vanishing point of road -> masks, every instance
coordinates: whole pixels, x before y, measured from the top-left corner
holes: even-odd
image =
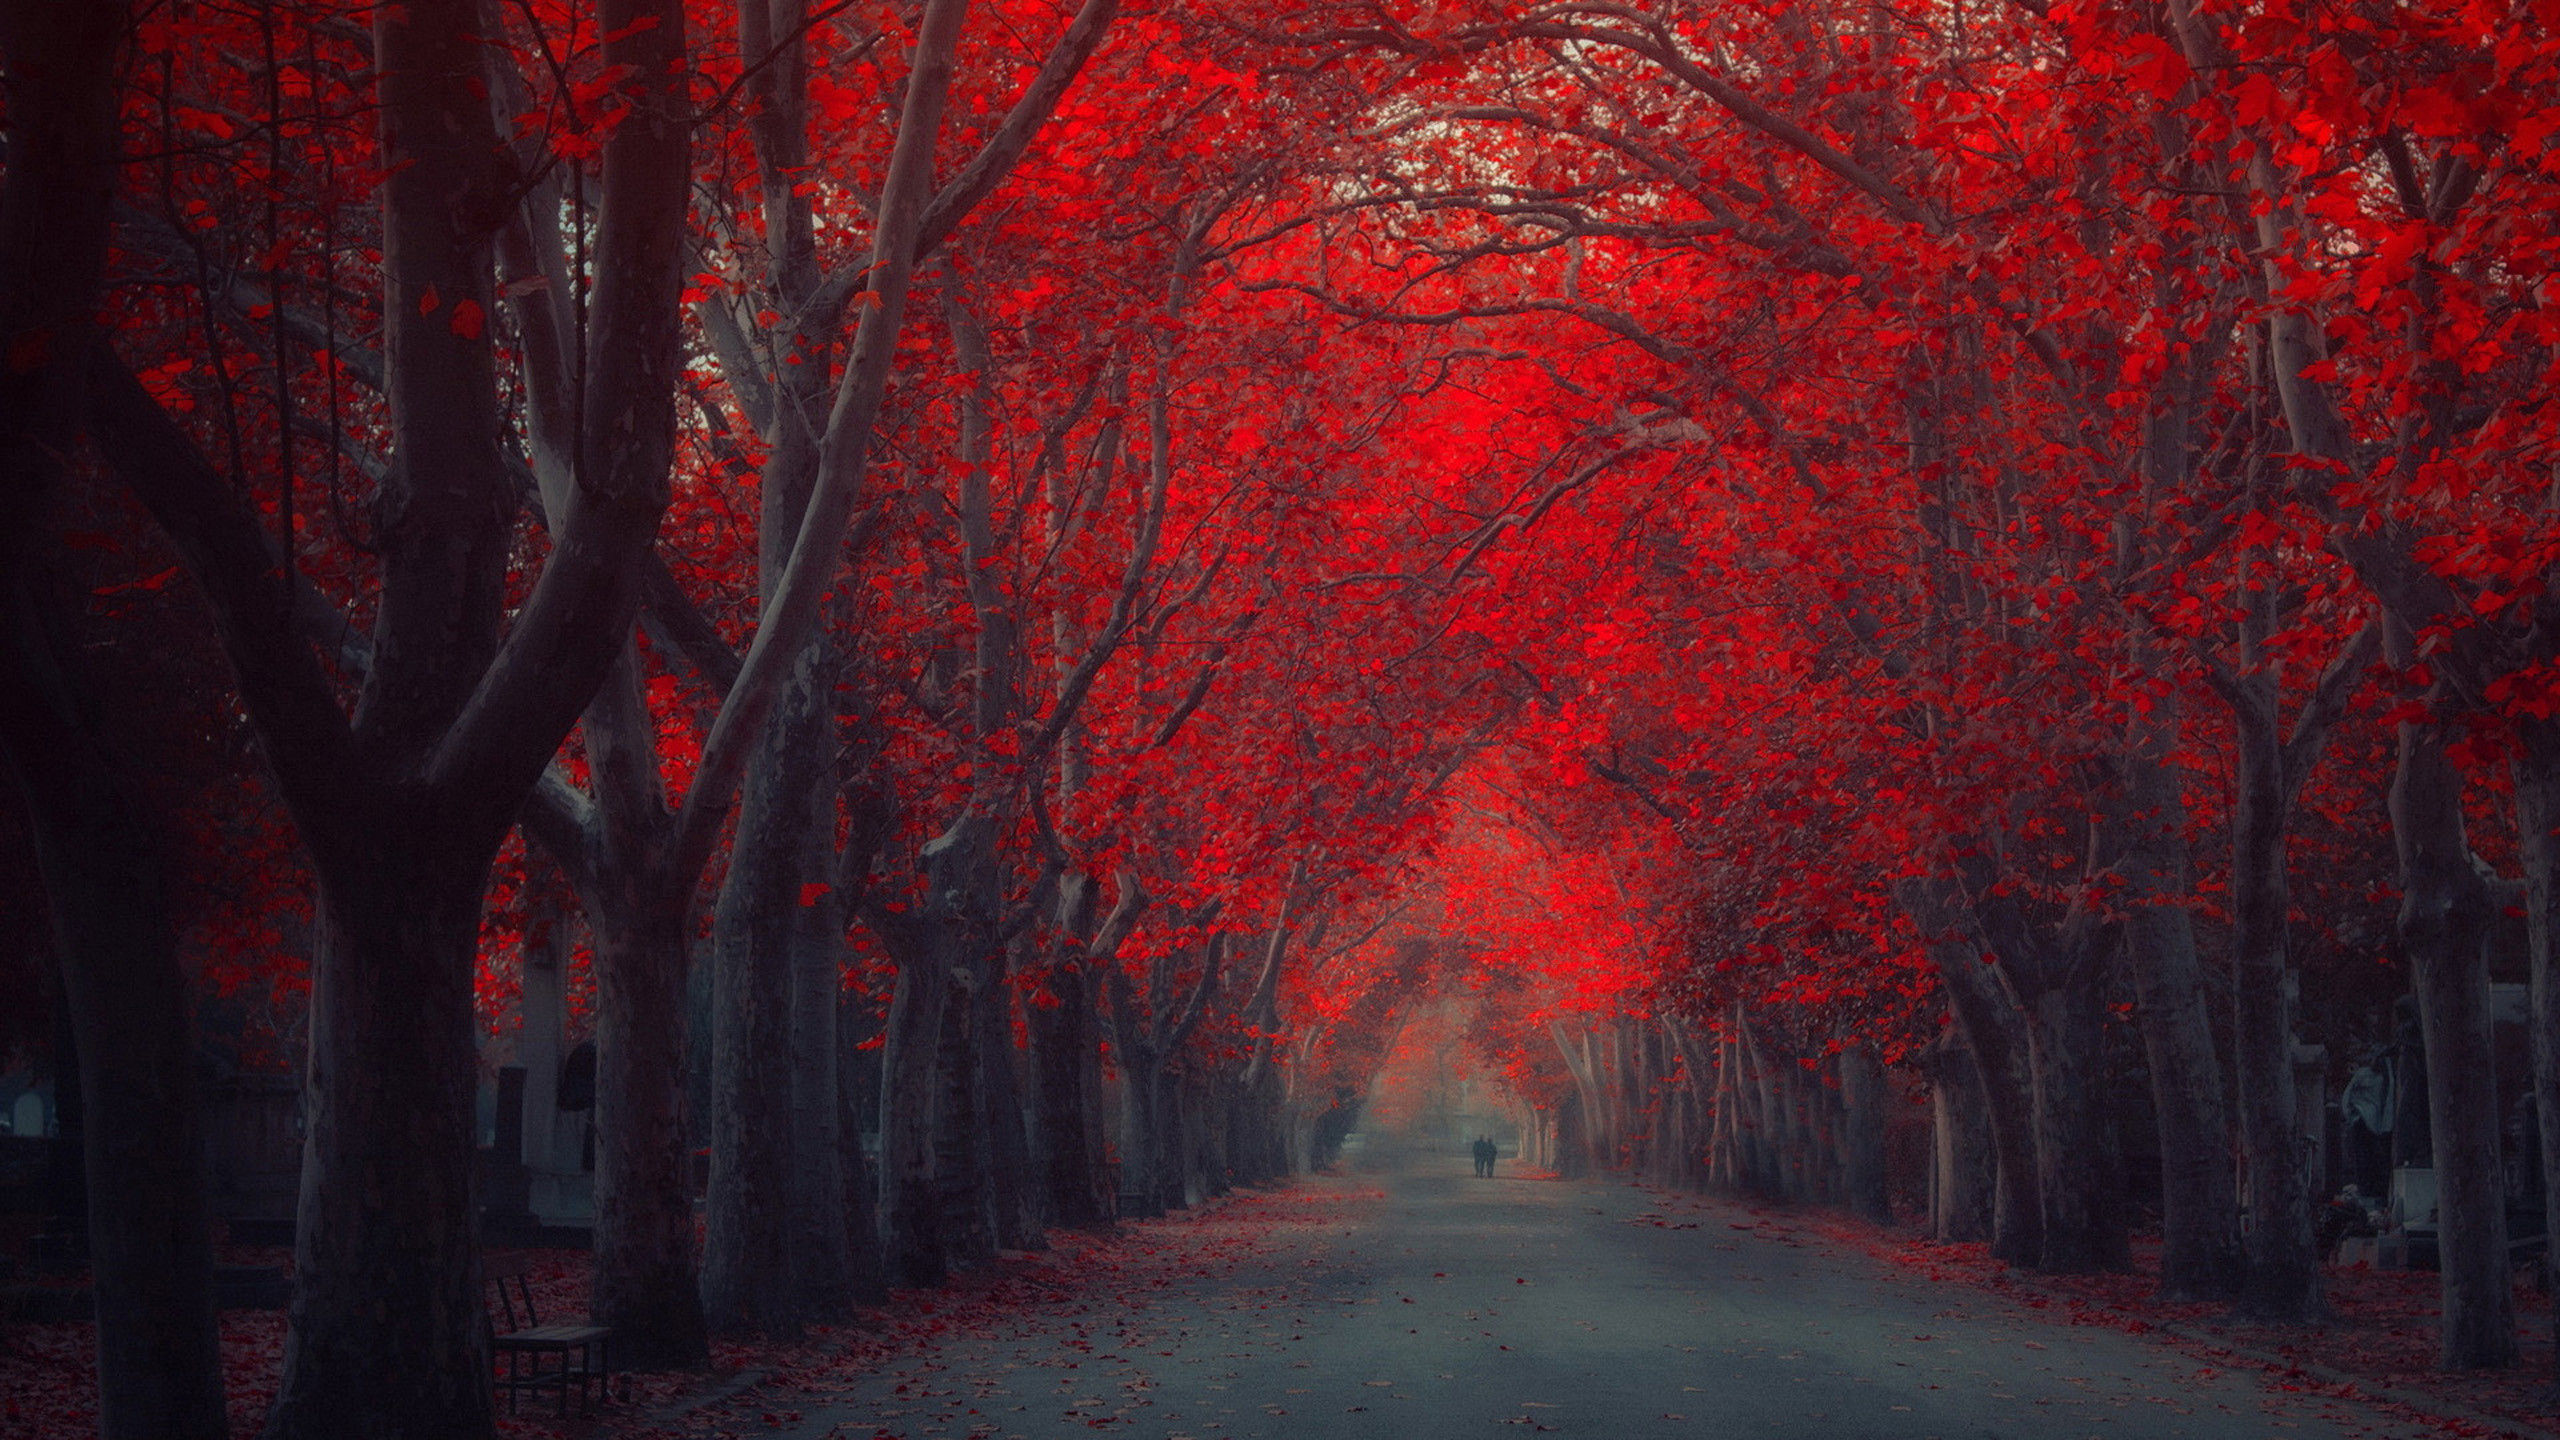
[[[815,1440],[1046,1440],[1117,1433],[1159,1440],[1454,1440],[1540,1432],[1589,1437],[1840,1437],[1844,1440],[2265,1440],[2269,1437],[2436,1435],[2437,1428],[2207,1362],[2105,1325],[2073,1325],[1978,1288],[1937,1286],[1880,1260],[1802,1239],[1737,1208],[1683,1198],[1670,1206],[1628,1185],[1469,1174],[1463,1158],[1434,1156],[1393,1172],[1316,1179],[1298,1220],[1225,1255],[1068,1306],[1037,1307],[935,1338],[866,1374],[845,1376],[753,1429]]]

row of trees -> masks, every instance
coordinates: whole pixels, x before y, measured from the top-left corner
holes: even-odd
[[[2416,992],[2444,1226],[2445,1364],[2513,1363],[2507,1230],[2487,1003],[2493,952],[2548,1005],[2550,419],[2549,154],[2548,18],[2330,5],[2205,14],[2180,4],[2031,6],[1894,15],[1810,4],[1747,12],[1570,4],[1343,19],[1339,56],[1409,65],[1367,223],[1417,257],[1387,285],[1309,285],[1340,313],[1484,332],[1529,354],[1611,478],[1514,496],[1506,513],[1553,549],[1610,555],[1559,613],[1522,600],[1518,632],[1570,624],[1579,643],[1541,651],[1521,829],[1599,841],[1652,952],[1549,936],[1592,968],[1553,993],[1609,1033],[1616,1078],[1589,1079],[1585,1038],[1514,1036],[1512,1054],[1572,1074],[1583,1113],[1618,1125],[1615,1086],[1678,1073],[1743,1105],[1773,1026],[1805,1057],[1843,1047],[1843,1088],[1866,1090],[1864,1048],[1916,1060],[1934,1027],[1905,1035],[1895,1014],[1948,1015],[1997,1154],[1994,1253],[2063,1271],[2122,1263],[2127,1252],[2098,1064],[2119,1024],[2136,1036],[2162,1157],[2163,1287],[2297,1320],[2321,1310],[2295,1085],[2303,992],[2385,957]],[[2554,1014],[2535,1009],[2536,1114],[2560,1114]],[[1525,908],[1555,916],[1594,906],[1580,857]],[[2291,846],[2317,839],[2315,944],[2305,951]],[[2353,736],[2345,773],[2316,769],[2341,732]],[[1649,819],[1648,843],[1627,844],[1622,809]]]
[[[485,889],[511,830],[570,879],[594,943],[600,1101],[595,1306],[645,1364],[698,1361],[709,1331],[781,1331],[1069,1224],[1311,1159],[1317,1122],[1453,960],[1485,990],[1480,1040],[1527,1093],[1576,1098],[1572,1149],[1621,1156],[1654,1092],[1683,1096],[1641,1151],[1658,1174],[1770,1175],[1756,1135],[1818,1107],[1786,1060],[1843,1045],[1842,1084],[1872,1100],[1879,1065],[1961,1048],[1996,1163],[1996,1252],[2058,1270],[2122,1259],[2093,1058],[2137,1031],[2161,1146],[2165,1285],[2299,1318],[2320,1304],[2294,1113],[2294,834],[2315,836],[2333,922],[2397,897],[2388,939],[2329,926],[2322,944],[2406,964],[2434,1056],[2485,1057],[2486,945],[2512,902],[2549,993],[2549,270],[2551,47],[2543,18],[2353,6],[2212,17],[2171,2],[1883,13],[1844,7],[1047,5],[707,3],[150,10],[10,3],[0,285],[11,506],[5,741],[41,858],[86,1097],[109,1433],[218,1432],[202,1217],[187,1183],[185,970],[242,966],[192,908],[218,829],[290,828],[309,864],[309,1120],[291,1344],[271,1434],[484,1434],[489,1424],[470,1163]],[[2451,1060],[2430,1092],[2445,1207],[2446,1362],[2512,1358],[2492,1100]],[[680,1040],[689,966],[712,970],[711,1113],[685,1114]],[[217,645],[236,701],[206,715],[165,696]],[[845,1051],[878,1028],[879,1114],[850,1113]],[[2353,845],[2386,764],[2396,861]],[[885,1014],[845,1002],[846,974],[887,976]],[[713,1151],[698,1254],[686,1157]],[[1427,902],[1464,944],[1403,934]]]
[[[1319,354],[1316,335],[1230,282],[1238,258],[1296,224],[1252,74],[1228,70],[1197,16],[1033,7],[974,21],[944,1],[854,16],[797,5],[215,10],[12,13],[8,223],[16,245],[20,535],[10,742],[57,912],[56,941],[85,1080],[108,1434],[213,1434],[223,1427],[187,1070],[179,927],[149,885],[174,807],[236,811],[240,776],[193,768],[189,797],[140,794],[134,748],[94,700],[139,653],[134,600],[168,589],[171,557],[210,610],[263,769],[312,869],[308,1057],[295,1300],[274,1434],[483,1434],[490,1423],[472,1175],[476,984],[508,938],[481,925],[492,858],[514,828],[570,881],[593,945],[600,1096],[594,1308],[630,1365],[701,1364],[708,1332],[781,1333],[1126,1204],[1151,1209],[1306,1160],[1339,1093],[1337,1011],[1283,1026],[1283,980],[1339,973],[1375,930],[1380,876],[1493,706],[1434,654],[1398,678],[1456,703],[1426,711],[1344,657],[1363,642],[1430,646],[1393,604],[1359,637],[1290,602],[1330,572],[1394,566],[1334,533],[1352,454],[1394,416],[1329,409],[1324,387],[1397,357],[1391,340]],[[713,972],[711,1113],[684,1114],[685,977]],[[843,1068],[876,1024],[881,1172],[867,1175]],[[1328,991],[1394,1005],[1421,972],[1391,963]],[[894,975],[885,1015],[844,1017],[847,971]],[[699,1253],[688,1163],[698,1136],[712,1155]],[[1106,1046],[1121,1113],[1103,1115]]]

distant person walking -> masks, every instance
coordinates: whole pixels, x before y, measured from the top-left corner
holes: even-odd
[[[1499,1147],[1488,1137],[1479,1136],[1472,1146],[1475,1164],[1475,1173],[1478,1178],[1492,1178]]]

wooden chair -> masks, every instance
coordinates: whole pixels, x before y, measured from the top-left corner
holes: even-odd
[[[518,1393],[554,1390],[557,1415],[568,1414],[568,1398],[574,1386],[582,1415],[591,1409],[590,1385],[599,1399],[609,1399],[609,1328],[588,1323],[543,1325],[530,1292],[528,1263],[520,1257],[484,1262],[487,1282],[496,1294],[498,1314],[491,1316],[493,1351],[505,1363],[496,1383],[507,1393],[509,1414],[515,1413]]]

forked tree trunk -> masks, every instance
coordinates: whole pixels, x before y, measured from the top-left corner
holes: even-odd
[[[591,1316],[615,1330],[615,1360],[634,1369],[699,1369],[710,1363],[697,1268],[691,1165],[693,1130],[686,1113],[685,1035],[689,1026],[690,888],[666,874],[671,826],[632,650],[628,644],[588,708],[584,731],[596,802],[594,823],[559,834],[531,819],[527,825],[577,882],[594,947],[597,1039],[596,1205]]]
[[[2267,587],[2258,606],[2244,617],[2240,655],[2247,669],[2235,674],[2208,657],[2206,675],[2233,715],[2236,745],[2230,890],[2234,937],[2234,1062],[2240,1135],[2252,1192],[2242,1305],[2252,1315],[2282,1321],[2314,1320],[2323,1308],[2320,1260],[2311,1222],[2314,1197],[2295,1100],[2293,986],[2289,957],[2289,838],[2294,800],[2374,653],[2380,632],[2370,625],[2344,646],[2325,669],[2287,736],[2281,730],[2282,673],[2265,651],[2265,638],[2275,627],[2273,587]]]

